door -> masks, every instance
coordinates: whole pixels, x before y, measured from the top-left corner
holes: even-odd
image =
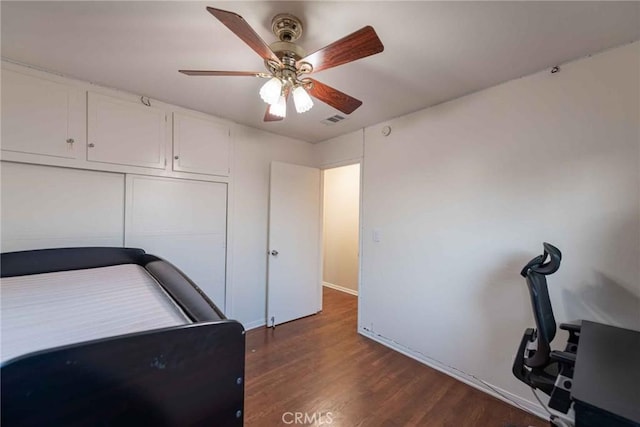
[[[125,245],[129,247],[139,247],[152,254],[164,258],[184,272],[224,313],[225,307],[227,189],[227,183],[222,183],[133,175],[127,175],[126,182]]]
[[[165,169],[166,113],[161,109],[111,97],[95,93],[88,92],[88,144],[87,159],[91,161],[136,166]]]
[[[122,246],[123,242],[125,181],[123,174],[7,162],[2,162],[0,178],[0,223],[1,233],[0,248],[2,252],[49,248],[80,246]]]
[[[84,153],[84,108],[82,91],[59,83],[2,69],[2,122],[1,137],[3,150],[66,158],[77,158],[79,153]]]
[[[228,125],[216,121],[174,112],[173,117],[173,156],[173,171],[225,176],[229,176],[230,138],[230,130]]]
[[[267,325],[273,326],[316,313],[320,310],[321,297],[320,274],[320,169],[276,162],[272,162],[271,167],[269,221],[269,245],[267,315]]]

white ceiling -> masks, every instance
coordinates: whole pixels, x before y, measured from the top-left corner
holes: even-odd
[[[153,2],[17,2],[1,1],[1,51],[3,58],[208,113],[250,126],[311,142],[317,142],[411,112],[618,45],[640,39],[640,2],[346,2]],[[268,44],[276,40],[270,30],[271,18],[278,13],[292,13],[303,19],[304,33],[298,43],[310,53],[366,25],[374,27],[385,47],[383,53],[314,74],[315,78],[363,101],[364,105],[342,122],[329,126],[320,121],[340,112],[318,101],[310,112],[298,115],[291,106],[284,122],[262,123],[265,106],[257,94],[263,80],[251,77],[189,77],[178,73],[177,69],[195,69],[263,71],[263,60],[204,9],[206,5],[239,13]]]

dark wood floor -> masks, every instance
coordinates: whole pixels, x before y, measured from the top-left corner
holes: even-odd
[[[278,326],[275,330],[261,328],[247,332],[246,380],[245,387],[245,425],[261,427],[283,425],[384,426],[521,427],[549,425],[542,420],[357,334],[357,298],[341,292],[325,288],[323,313]]]

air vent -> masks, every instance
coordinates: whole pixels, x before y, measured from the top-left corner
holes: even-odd
[[[328,125],[333,125],[343,120],[345,120],[345,117],[340,115],[336,115],[338,114],[335,115],[323,120],[322,123]]]

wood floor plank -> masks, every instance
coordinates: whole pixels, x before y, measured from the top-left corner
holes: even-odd
[[[509,427],[544,427],[547,422],[503,402],[371,340],[357,334],[357,297],[324,287],[322,313],[278,326],[275,330],[263,327],[247,332],[245,400],[245,426],[258,427],[293,425],[339,426],[344,427],[360,426]],[[296,412],[301,413],[297,421]]]

